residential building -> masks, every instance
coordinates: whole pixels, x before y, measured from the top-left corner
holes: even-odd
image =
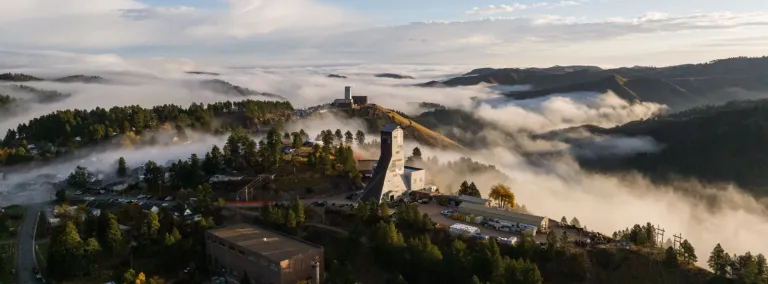
[[[323,282],[321,272],[324,268],[324,252],[322,247],[273,231],[255,225],[244,223],[239,223],[206,231],[206,251],[208,265],[216,271],[221,271],[230,281],[239,282],[246,274],[253,284],[294,284],[300,281],[309,281],[314,284]]]

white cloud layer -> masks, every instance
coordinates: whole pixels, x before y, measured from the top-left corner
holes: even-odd
[[[589,1],[588,0],[570,1],[567,0],[554,3],[544,2],[539,2],[528,4],[515,3],[508,5],[489,5],[485,7],[473,7],[472,9],[465,12],[466,14],[475,15],[486,15],[524,10],[538,8],[555,8],[573,6],[577,6],[582,4]]]
[[[765,38],[749,42],[730,40],[768,33],[768,13],[758,11],[750,13],[714,13],[679,15],[649,13],[634,17],[591,18],[563,17],[554,15],[517,18],[501,18],[448,22],[433,21],[391,26],[375,26],[368,16],[349,11],[315,0],[226,0],[226,9],[217,10],[179,6],[151,6],[135,0],[31,0],[27,1],[1,1],[0,6],[0,46],[7,50],[52,50],[82,53],[113,53],[145,58],[158,56],[192,59],[199,62],[244,66],[315,62],[416,63],[434,63],[541,66],[559,64],[631,65],[663,65],[742,55],[760,55],[764,53],[761,43],[768,43]],[[585,1],[564,1],[479,7],[467,13],[488,15],[496,12],[536,8],[551,8],[576,5]],[[728,42],[728,48],[716,45]],[[640,49],[636,42],[644,42]]]

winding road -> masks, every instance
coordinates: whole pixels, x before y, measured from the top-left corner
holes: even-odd
[[[19,229],[18,234],[17,266],[18,284],[30,284],[38,282],[33,272],[33,269],[36,265],[34,245],[35,229],[38,215],[45,207],[45,203],[33,203],[25,205],[25,211],[24,218]]]

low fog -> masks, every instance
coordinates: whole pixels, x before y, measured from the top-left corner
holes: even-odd
[[[512,179],[509,183],[518,203],[526,206],[532,213],[558,220],[565,215],[569,220],[575,216],[589,229],[607,234],[638,224],[650,222],[667,230],[665,237],[680,233],[694,245],[699,255],[699,265],[706,267],[706,256],[717,243],[721,243],[728,252],[741,254],[747,251],[755,253],[768,252],[768,245],[763,240],[768,231],[768,223],[765,204],[739,189],[732,187],[718,187],[703,185],[693,181],[685,181],[663,186],[659,186],[636,174],[613,176],[589,173],[582,170],[571,157],[535,161],[535,165],[518,154],[503,147],[497,147],[471,153],[475,161],[494,165]],[[424,156],[437,156],[442,161],[454,160],[464,155],[460,153],[450,152],[419,146]],[[480,188],[483,196],[487,196],[491,188]],[[485,184],[496,183],[481,176]],[[441,173],[431,173],[439,179]]]
[[[479,118],[495,123],[502,128],[510,132],[525,131],[540,133],[553,130],[589,124],[605,127],[611,127],[646,118],[662,113],[668,109],[666,106],[648,102],[632,103],[623,100],[610,91],[603,94],[592,92],[578,92],[562,94],[553,94],[548,96],[524,100],[512,100],[501,97],[493,97],[489,99],[476,101],[474,111]]]

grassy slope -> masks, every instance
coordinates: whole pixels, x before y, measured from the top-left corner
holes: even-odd
[[[439,133],[427,128],[422,125],[391,110],[378,105],[359,109],[341,109],[336,112],[342,113],[351,118],[363,119],[368,125],[368,131],[378,133],[383,126],[387,124],[394,123],[400,126],[404,131],[406,136],[424,145],[445,149],[458,150],[464,150],[463,146]],[[374,138],[372,136],[369,140]]]

